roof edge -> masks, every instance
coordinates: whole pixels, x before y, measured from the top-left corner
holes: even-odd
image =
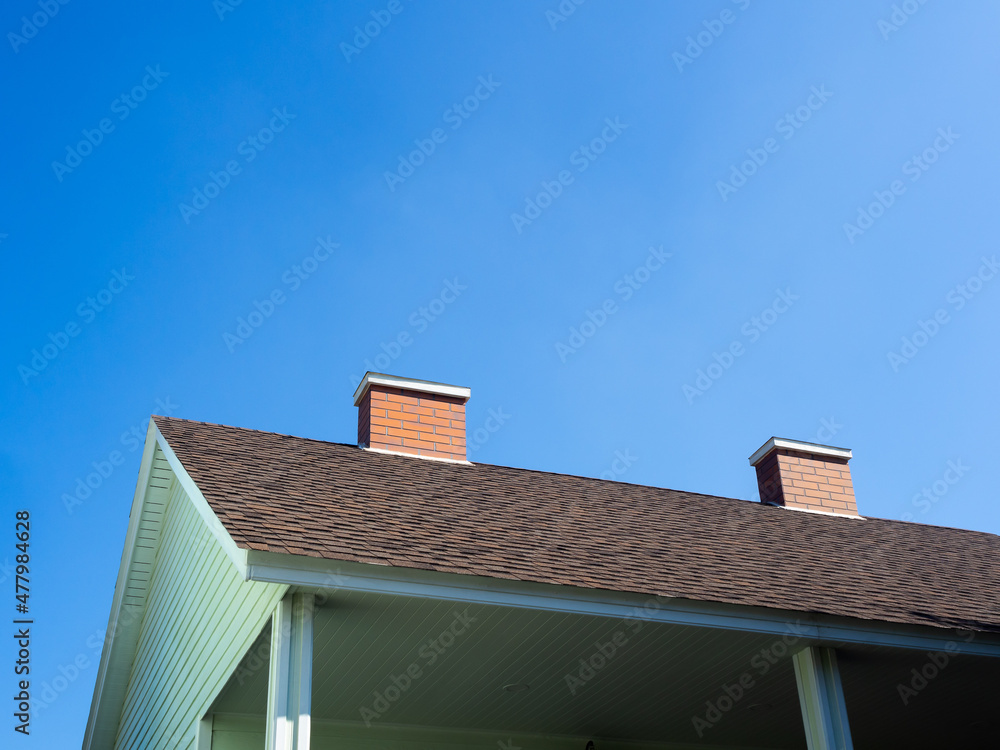
[[[149,490],[155,456],[158,448],[166,460],[175,478],[231,561],[242,579],[247,580],[247,550],[239,548],[224,527],[159,430],[154,417],[149,420],[137,484],[130,513],[126,539],[117,579],[100,661],[82,746],[83,750],[91,750],[95,735],[101,723],[113,720],[101,712],[115,709],[104,701],[106,683],[109,672],[124,667],[111,665],[121,657],[121,648],[130,648],[129,644],[122,647],[122,638],[135,623],[136,615],[129,612],[123,631],[123,612],[125,589],[134,560],[139,528]],[[143,604],[139,622],[145,617]],[[132,659],[128,658],[128,668],[131,669]],[[120,714],[114,720],[120,721]]]
[[[958,639],[958,652],[1000,658],[1000,633],[929,625],[913,625],[880,620],[869,620],[812,612],[785,610],[667,596],[584,588],[573,586],[387,566],[252,550],[248,556],[248,580],[315,588],[361,592],[599,616],[777,635],[793,634],[818,643],[845,642],[916,650],[939,649]],[[956,631],[971,635],[968,641],[956,635]]]
[[[248,550],[239,547],[233,539],[177,456],[157,426],[154,417],[149,421],[154,428],[156,441],[172,469],[177,480],[214,536],[228,556],[242,579],[248,581],[247,556]]]
[[[95,732],[101,716],[104,689],[110,663],[118,641],[116,635],[124,598],[124,589],[132,563],[138,537],[138,529],[152,471],[156,442],[153,436],[156,429],[151,419],[148,425],[136,488],[133,499],[122,557],[117,578],[94,689],[82,746],[83,750],[90,750]]]

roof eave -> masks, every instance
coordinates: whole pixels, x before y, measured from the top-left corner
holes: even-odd
[[[249,550],[247,579],[316,589],[352,591],[490,605],[704,627],[782,636],[793,632],[818,643],[841,642],[919,650],[940,649],[952,642],[951,650],[974,655],[1000,657],[1000,635],[972,630],[964,631],[974,637],[967,641],[950,628],[903,624],[812,613],[614,591],[350,562],[263,551]]]

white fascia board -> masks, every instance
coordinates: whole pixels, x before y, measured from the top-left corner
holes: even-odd
[[[112,654],[116,641],[115,637],[124,597],[125,584],[128,578],[137,539],[139,523],[142,515],[142,508],[151,474],[156,445],[153,420],[149,420],[137,484],[132,503],[124,548],[116,584],[92,701],[83,743],[83,750],[90,750],[101,706],[101,700]]]
[[[809,613],[662,597],[594,589],[356,563],[252,550],[248,553],[248,579],[311,589],[341,590],[440,600],[685,625],[782,636],[792,634],[819,644],[847,642],[858,644],[920,650],[941,649],[950,641],[958,653],[1000,657],[1000,637],[978,632],[968,643],[952,630],[887,623]]]
[[[428,393],[467,400],[471,397],[471,388],[428,381],[393,376],[380,373],[367,372],[355,391],[354,398],[354,405],[358,406],[370,386],[374,385]]]
[[[772,437],[749,458],[750,465],[754,466],[766,455],[776,448],[816,454],[849,460],[853,457],[852,450],[801,441],[790,440],[782,438]]]
[[[188,496],[196,509],[243,579],[247,581],[247,550],[239,548],[215,513],[194,481],[186,471],[174,452],[151,419],[150,424],[155,433],[155,439],[168,462],[177,480]]]

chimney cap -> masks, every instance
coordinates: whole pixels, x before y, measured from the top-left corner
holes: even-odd
[[[750,465],[755,466],[767,455],[776,449],[784,449],[849,460],[853,455],[850,449],[836,447],[807,442],[774,437],[772,437],[749,458]]]
[[[354,394],[354,406],[359,405],[370,387],[374,385],[433,394],[461,399],[466,402],[471,396],[471,389],[467,387],[456,386],[430,381],[407,378],[368,371],[358,386]]]

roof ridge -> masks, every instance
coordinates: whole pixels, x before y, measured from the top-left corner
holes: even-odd
[[[584,475],[491,463],[469,462],[474,466],[486,467],[521,472],[529,472],[538,474],[584,480],[606,485],[611,484],[673,492],[716,500],[726,500],[743,503],[754,502],[743,499],[660,486],[608,480]],[[209,422],[158,415],[153,414],[152,419],[181,423],[195,424],[249,433],[284,437],[327,445],[332,445],[357,449],[355,444],[330,441],[290,434]],[[401,454],[395,457],[391,453],[377,452],[388,458],[413,459],[411,455]]]
[[[604,486],[614,485],[683,494],[691,497],[726,501],[763,509],[772,507],[757,501],[646,484],[609,480],[570,473],[498,464],[471,462],[472,467],[482,467],[517,472],[527,472],[550,477],[560,477],[597,483]],[[356,444],[336,442],[286,433],[153,414],[151,418],[155,421],[192,424],[258,435],[267,435],[305,441],[324,446],[335,446],[356,450],[360,450]],[[963,534],[971,534],[1000,539],[1000,534],[986,531],[872,516],[865,515],[863,520],[876,523],[895,524],[925,528],[940,529]],[[382,452],[365,454],[384,456],[389,460],[412,460],[414,457],[403,454],[396,456]],[[810,514],[816,518],[838,518],[834,516]],[[857,521],[853,517],[841,520]],[[785,509],[779,509],[788,512],[798,512]]]

